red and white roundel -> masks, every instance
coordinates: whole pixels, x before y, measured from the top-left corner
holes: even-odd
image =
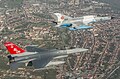
[[[64,16],[61,16],[62,21],[64,18]]]

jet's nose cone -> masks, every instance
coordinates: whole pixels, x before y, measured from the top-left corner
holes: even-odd
[[[82,48],[74,48],[76,49],[71,49],[67,50],[67,54],[77,53],[84,52],[88,51],[88,49]]]
[[[88,51],[88,49],[82,48],[76,48],[79,52],[83,52]]]

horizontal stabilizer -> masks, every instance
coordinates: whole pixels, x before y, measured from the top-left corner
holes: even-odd
[[[14,63],[10,63],[10,69],[13,70],[17,70],[21,65],[22,67],[23,63],[12,62]]]

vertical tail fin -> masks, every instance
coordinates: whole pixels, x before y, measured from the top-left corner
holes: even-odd
[[[63,19],[64,21],[64,16],[62,14],[58,13],[54,13],[55,19],[56,19],[58,23],[62,23]]]
[[[54,13],[54,15],[51,15],[58,21],[56,22],[61,23],[66,19],[70,19],[71,17],[58,13]]]
[[[25,52],[25,50],[24,50],[11,42],[5,42],[4,44],[7,49],[10,53],[11,54],[20,54]]]

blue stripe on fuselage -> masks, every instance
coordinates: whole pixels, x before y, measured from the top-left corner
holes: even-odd
[[[94,28],[91,26],[82,25],[80,26],[79,26],[75,28],[69,28],[69,30],[74,30],[72,31],[76,30],[80,30],[81,29],[82,30]]]
[[[70,23],[69,24],[65,23],[67,24],[63,24],[59,27],[69,27],[73,25]]]
[[[90,29],[94,27],[91,26],[81,25],[83,26],[80,26],[76,29]]]

